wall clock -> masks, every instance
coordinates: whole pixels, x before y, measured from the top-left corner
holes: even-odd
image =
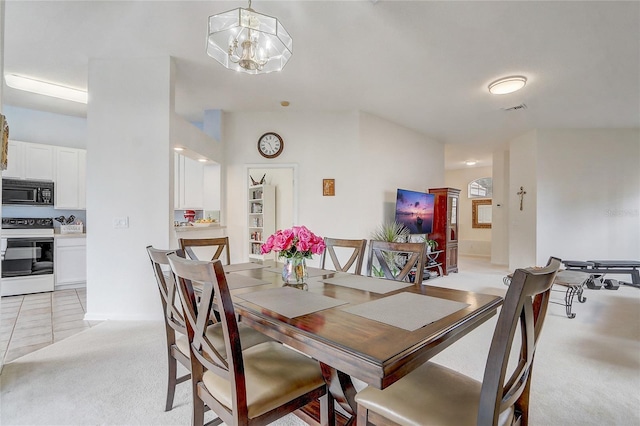
[[[267,132],[261,136],[258,140],[257,147],[259,152],[263,157],[271,159],[275,158],[281,154],[283,150],[284,146],[283,140],[277,133],[271,132]]]

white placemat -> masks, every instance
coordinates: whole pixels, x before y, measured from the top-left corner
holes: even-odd
[[[343,311],[410,331],[414,331],[426,325],[436,321],[469,306],[469,304],[417,294],[404,292],[370,302],[348,307]]]
[[[372,292],[378,294],[384,294],[404,288],[414,285],[413,283],[363,276],[340,273],[331,278],[321,280],[326,283],[335,285],[357,289]]]
[[[288,318],[293,318],[326,309],[341,305],[348,303],[347,302],[322,295],[288,287],[280,287],[238,295],[238,297],[255,304],[275,312]]]
[[[269,282],[263,280],[245,276],[238,274],[230,273],[226,275],[226,277],[228,286],[230,290],[248,287],[261,285],[270,284]]]
[[[223,268],[226,273],[227,273],[246,270],[257,269],[265,268],[265,265],[257,263],[249,262],[244,263],[228,265],[224,265]]]

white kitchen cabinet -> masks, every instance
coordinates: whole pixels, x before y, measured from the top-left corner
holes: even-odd
[[[3,177],[20,179],[49,180],[54,180],[54,147],[50,145],[39,144],[10,140],[8,143],[8,156],[7,169],[1,173]]]
[[[24,143],[24,153],[25,159],[24,168],[25,172],[24,179],[49,180],[54,180],[54,146],[48,145],[29,143]]]
[[[82,236],[55,236],[55,243],[54,260],[55,286],[56,290],[67,288],[74,288],[86,286],[86,238],[83,234]]]
[[[16,178],[20,179],[24,178],[25,169],[24,162],[24,151],[25,143],[12,140],[8,140],[7,169],[2,172],[2,176],[8,178]]]
[[[185,209],[202,210],[204,203],[203,191],[204,189],[204,165],[196,160],[178,154],[175,166],[176,168],[174,172],[176,177],[174,181],[175,195],[175,209]]]
[[[86,150],[62,147],[55,147],[55,200],[54,207],[57,209],[86,209],[86,189],[85,185],[86,163]]]

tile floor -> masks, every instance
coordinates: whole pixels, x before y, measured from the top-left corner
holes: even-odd
[[[80,288],[44,293],[14,296],[7,296],[0,298],[0,355],[5,363],[78,333],[97,323],[83,320],[86,309],[86,288]]]

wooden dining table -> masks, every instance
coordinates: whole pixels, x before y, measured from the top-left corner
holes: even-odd
[[[384,389],[412,371],[495,315],[503,301],[501,297],[435,286],[385,280],[380,278],[359,276],[308,267],[309,276],[305,284],[289,286],[284,284],[280,273],[282,266],[270,260],[261,264],[249,263],[225,266],[228,284],[233,298],[236,311],[243,323],[319,361],[326,381],[333,397],[351,417],[346,423],[356,424],[355,390],[351,378],[356,378],[377,389]],[[318,422],[319,416],[307,412]],[[328,424],[335,424],[335,419],[328,419]]]

